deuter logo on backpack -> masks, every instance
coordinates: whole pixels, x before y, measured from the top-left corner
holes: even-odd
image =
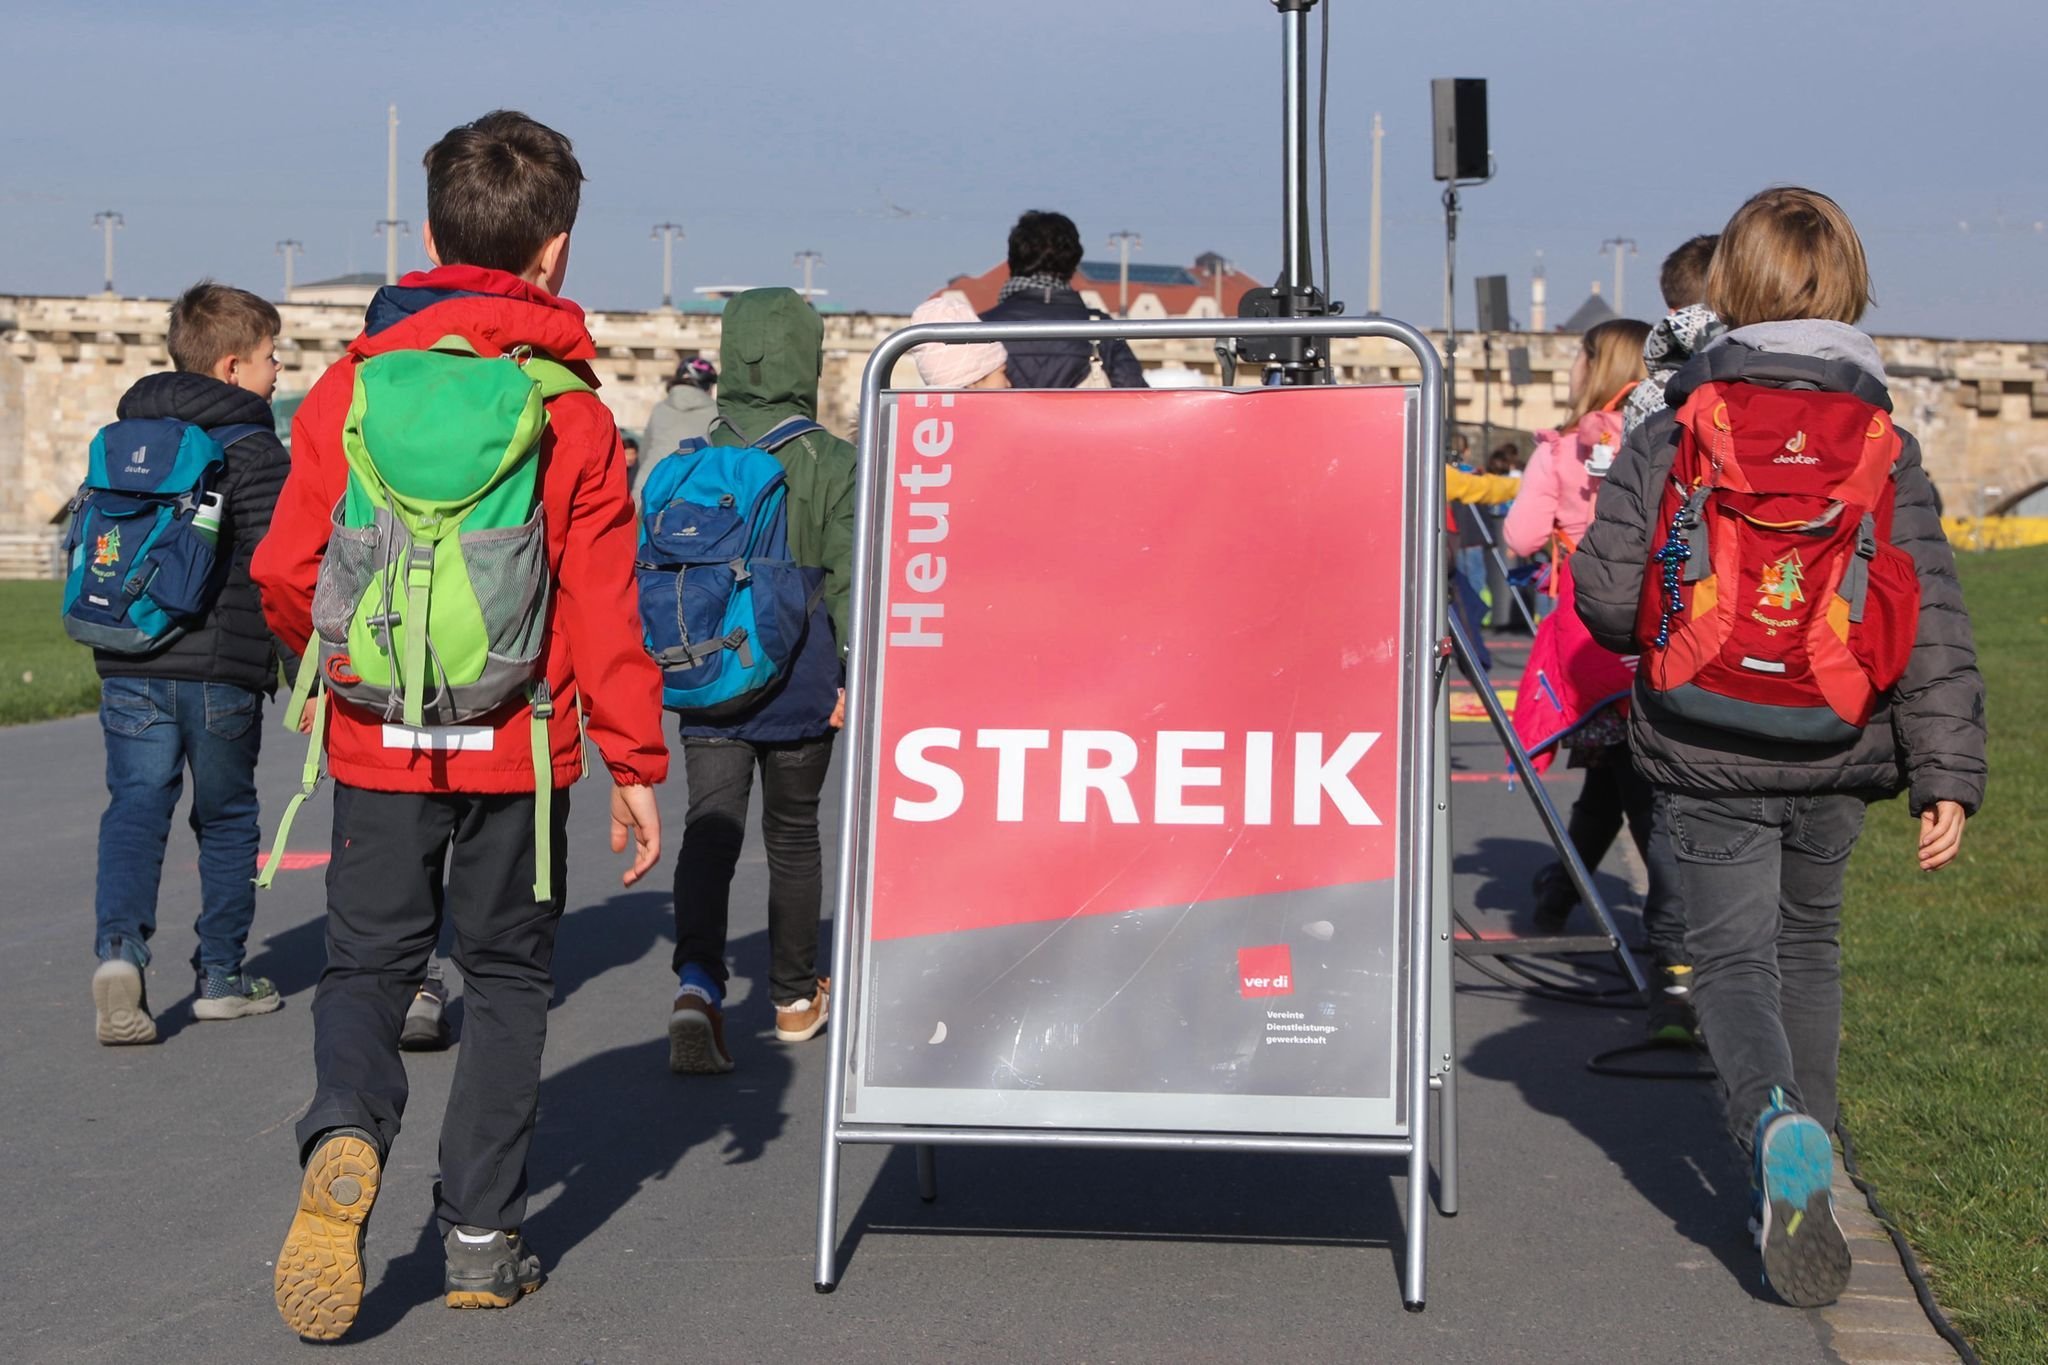
[[[64,629],[76,641],[113,654],[152,653],[182,636],[203,617],[221,587],[225,567],[216,552],[222,509],[220,495],[212,488],[224,467],[227,447],[269,428],[242,423],[210,430],[173,419],[127,419],[103,427],[93,438],[86,477],[73,500],[64,542],[67,570],[62,606]]]
[[[791,419],[747,447],[715,447],[700,439],[685,442],[652,470],[645,485],[637,573],[646,649],[663,670],[663,706],[690,721],[715,724],[736,718],[760,704],[786,681],[824,587],[825,571],[795,564],[788,547],[787,488],[783,468],[773,451],[821,427],[805,419]]]
[[[1865,727],[1884,693],[1901,678],[1917,631],[1919,584],[1911,557],[1890,543],[1900,439],[1886,411],[1851,395],[1736,383],[1703,384],[1680,409],[1670,481],[1663,493],[1637,623],[1642,679],[1654,707],[1684,719],[1760,738],[1818,743],[1847,741]]]

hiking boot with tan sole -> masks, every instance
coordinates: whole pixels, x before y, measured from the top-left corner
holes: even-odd
[[[787,1005],[776,1005],[775,1010],[777,1040],[784,1042],[799,1042],[811,1039],[824,1029],[829,1019],[829,978],[819,977],[812,999]]]
[[[157,1028],[147,1006],[146,988],[141,968],[124,956],[102,960],[92,977],[92,988],[96,1009],[96,1035],[99,1043],[108,1046],[149,1044],[157,1040]]]
[[[364,1130],[343,1127],[324,1134],[306,1164],[296,1212],[276,1264],[274,1283],[275,1300],[284,1323],[305,1340],[337,1340],[352,1327],[360,1307],[364,1286],[362,1254],[366,1223],[378,1193],[382,1165],[374,1139]]]
[[[668,1025],[670,1071],[677,1074],[720,1074],[733,1071],[734,1066],[723,1036],[722,1011],[707,999],[693,992],[686,991],[676,997]]]

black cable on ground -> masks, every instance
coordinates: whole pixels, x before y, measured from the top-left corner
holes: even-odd
[[[1845,1169],[1851,1181],[1864,1196],[1871,1213],[1887,1231],[1924,1313],[1935,1330],[1957,1353],[1965,1365],[1981,1365],[1981,1361],[1966,1338],[1954,1327],[1936,1301],[1915,1254],[1900,1229],[1879,1202],[1873,1187],[1863,1176],[1856,1160],[1854,1143],[1844,1122],[1838,1117],[1835,1131],[1842,1143]]]

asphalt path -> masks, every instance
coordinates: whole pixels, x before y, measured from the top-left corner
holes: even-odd
[[[367,1247],[369,1294],[356,1330],[337,1348],[297,1344],[271,1304],[271,1266],[295,1202],[294,1123],[311,1092],[311,995],[323,962],[321,869],[289,870],[260,902],[250,962],[288,997],[280,1013],[232,1023],[190,1023],[194,845],[182,822],[174,826],[148,988],[164,1036],[156,1047],[108,1049],[94,1043],[90,991],[94,846],[104,797],[99,729],[88,717],[0,731],[0,1209],[0,1360],[203,1362],[297,1358],[328,1349],[365,1361],[956,1361],[1425,1360],[1446,1362],[1833,1361],[1825,1321],[1769,1299],[1743,1229],[1745,1176],[1724,1144],[1711,1085],[1598,1078],[1584,1070],[1588,1055],[1638,1037],[1641,1014],[1536,1001],[1459,969],[1463,1212],[1432,1221],[1427,1312],[1402,1311],[1403,1183],[1398,1163],[1374,1159],[978,1149],[941,1152],[941,1199],[920,1203],[909,1151],[847,1148],[838,1293],[813,1293],[812,1246],[827,1046],[774,1043],[765,990],[765,868],[755,830],[734,891],[733,1075],[677,1078],[665,1069],[671,935],[666,867],[650,889],[623,891],[604,839],[602,784],[579,787],[526,1233],[551,1273],[545,1289],[506,1313],[449,1312],[439,1303],[441,1256],[430,1216],[437,1134],[455,1054],[412,1055],[409,1125],[391,1155]],[[1494,779],[1500,752],[1485,724],[1454,724],[1456,871],[1457,901],[1490,931],[1525,926],[1528,875],[1546,853],[1524,793]],[[267,830],[294,784],[302,750],[268,718],[262,778]],[[323,851],[329,810],[323,797],[301,816],[299,850]],[[671,851],[683,809],[680,781],[661,794]],[[1604,883],[1624,905],[1634,900],[1619,852]]]

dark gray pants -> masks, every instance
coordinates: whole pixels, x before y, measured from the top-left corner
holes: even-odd
[[[808,1001],[815,995],[822,883],[819,807],[834,742],[830,734],[814,740],[770,742],[688,737],[683,742],[689,805],[673,882],[677,940],[672,962],[676,971],[695,963],[722,984],[729,978],[726,957],[731,883],[743,844],[755,768],[761,770],[763,795],[762,825],[769,876],[770,997],[778,1005]]]
[[[1705,796],[1659,789],[1654,814],[1676,857],[1686,916],[1686,940],[1695,974],[1692,998],[1726,1097],[1728,1130],[1745,1153],[1751,1150],[1754,1126],[1775,1087],[1783,1087],[1789,1102],[1832,1131],[1837,1117],[1837,1067],[1841,1024],[1840,931],[1845,865],[1864,823],[1865,800],[1842,794],[1791,796],[1731,795]]]
[[[463,975],[463,1032],[442,1130],[436,1203],[443,1234],[456,1224],[511,1231],[523,1222],[527,1196],[526,1162],[535,1118],[548,1007],[553,991],[551,965],[566,880],[567,790],[553,794],[553,903],[534,901],[534,805],[532,796],[377,793],[336,783],[332,857],[327,874],[327,964],[313,1001],[316,1094],[297,1131],[302,1161],[321,1132],[346,1125],[371,1131],[386,1154],[397,1137],[409,1090],[397,1043],[403,1016],[425,974],[446,910],[454,922],[454,961]]]

